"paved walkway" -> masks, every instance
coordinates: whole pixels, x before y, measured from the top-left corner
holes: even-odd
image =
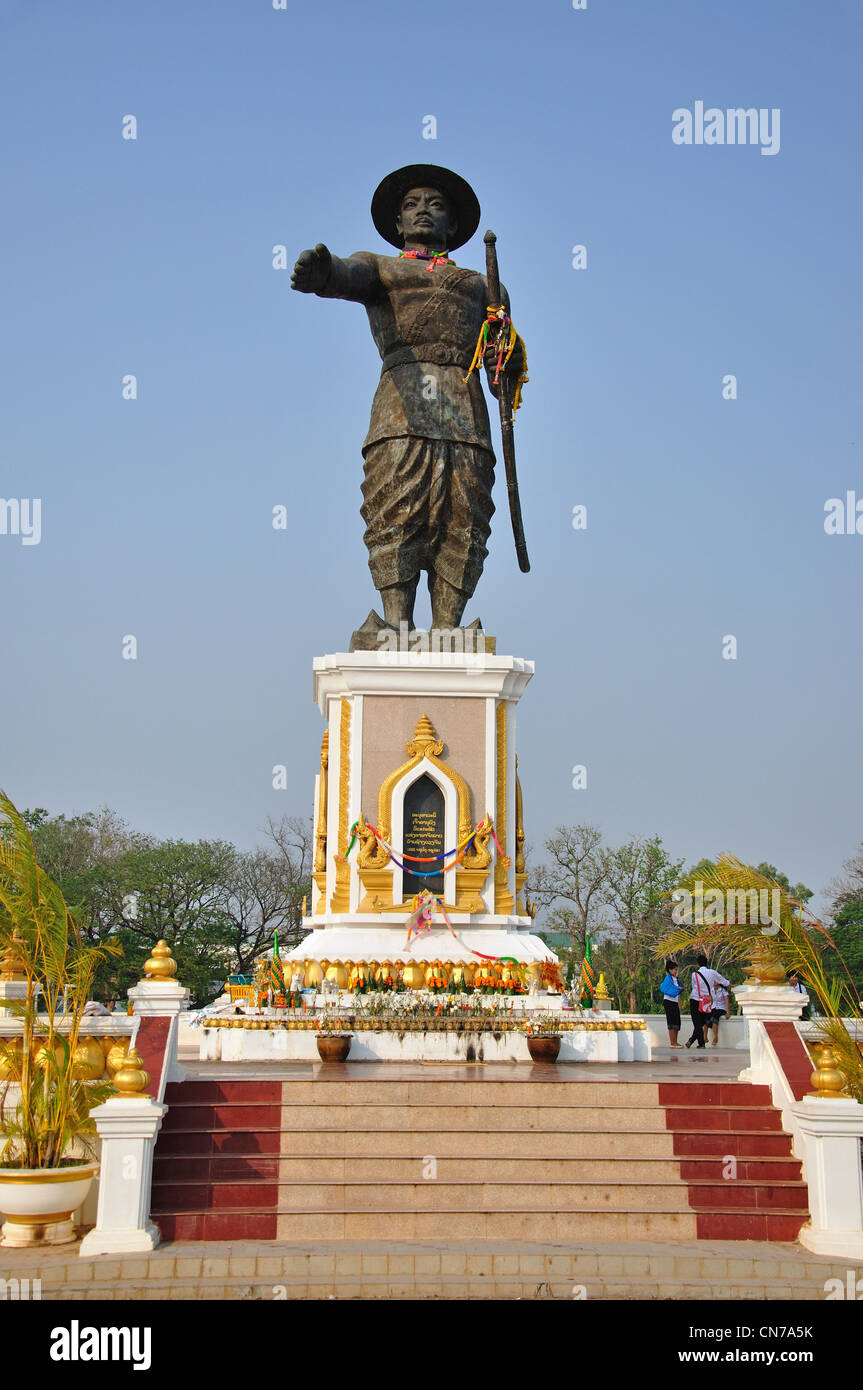
[[[850,1262],[823,1259],[795,1246],[742,1242],[596,1242],[575,1244],[516,1242],[347,1242],[306,1244],[271,1242],[168,1243],[151,1254],[77,1259],[77,1244],[53,1251],[3,1251],[5,1278],[40,1279],[42,1300],[278,1300],[291,1299],[434,1300],[591,1299],[628,1300],[715,1299],[824,1301],[829,1278],[839,1278],[844,1289]]]

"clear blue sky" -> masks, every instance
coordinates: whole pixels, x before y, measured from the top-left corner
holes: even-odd
[[[490,560],[467,619],[480,615],[502,650],[537,662],[518,722],[528,837],[536,851],[558,823],[597,821],[611,841],[654,832],[689,860],[726,849],[754,862],[766,857],[820,891],[862,839],[860,537],[824,535],[824,500],[863,487],[860,420],[860,7],[849,0],[589,2],[580,13],[566,0],[300,5],[274,12],[271,0],[150,0],[147,4],[0,0],[0,112],[4,198],[0,497],[41,497],[44,535],[36,547],[0,535],[4,627],[0,673],[0,782],[18,803],[71,812],[109,803],[142,830],[254,844],[269,814],[309,814],[322,726],[311,696],[311,658],[345,645],[375,600],[362,541],[360,449],[379,366],[362,308],[295,295],[271,263],[272,246],[383,250],[367,211],[374,186],[394,166],[429,159],[469,178],[492,228],[532,371],[516,433],[531,572],[518,573],[500,480]],[[781,110],[781,150],[673,144],[671,111],[697,102]],[[482,269],[481,234],[455,258]],[[290,505],[288,532],[271,529],[271,508]],[[572,531],[572,506],[588,505],[588,531]],[[138,376],[138,401],[120,398],[124,373]],[[271,767],[288,765],[288,790],[272,791]],[[723,374],[738,376],[739,399],[721,399]],[[572,765],[587,765],[588,789],[571,790]],[[122,637],[137,635],[139,660],[122,660]],[[571,269],[574,244],[588,246],[588,269]],[[722,660],[723,635],[738,637],[738,660]],[[138,118],[138,141],[120,138],[126,114]],[[436,116],[438,139],[422,139],[423,116]]]

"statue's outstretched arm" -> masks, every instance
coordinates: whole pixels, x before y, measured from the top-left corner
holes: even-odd
[[[316,293],[319,297],[338,298],[366,304],[377,298],[381,291],[381,286],[376,255],[366,252],[359,252],[345,259],[333,256],[325,245],[319,244],[312,250],[302,251],[296,263],[291,282],[292,288],[304,293]]]

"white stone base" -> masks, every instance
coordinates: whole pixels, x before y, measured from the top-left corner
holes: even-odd
[[[161,1239],[161,1234],[157,1227],[150,1222],[143,1228],[127,1230],[113,1230],[107,1231],[95,1229],[86,1234],[82,1240],[79,1254],[85,1257],[106,1254],[148,1252],[156,1249]]]
[[[801,1229],[798,1239],[805,1248],[816,1254],[850,1260],[863,1263],[863,1231],[858,1230],[838,1231],[814,1230],[810,1224]]]
[[[410,1031],[406,1032],[359,1030],[353,1033],[349,1061],[487,1061],[530,1062],[526,1034],[518,1030],[496,1034],[491,1031]],[[204,1028],[201,1033],[200,1060],[214,1062],[319,1060],[315,1030]],[[559,1060],[608,1063],[649,1061],[651,1057],[650,1037],[646,1029],[576,1029],[563,1031]]]
[[[556,961],[557,957],[540,939],[532,934],[530,919],[452,914],[450,920],[462,940],[455,939],[445,926],[438,925],[416,937],[407,946],[404,920],[394,919],[390,925],[382,916],[349,919],[340,918],[337,925],[318,926],[319,919],[314,919],[314,927],[304,941],[285,956],[282,960],[373,961],[432,961],[480,963],[480,954],[494,957],[510,957],[523,964],[539,961]],[[311,928],[313,919],[306,918],[303,925]]]

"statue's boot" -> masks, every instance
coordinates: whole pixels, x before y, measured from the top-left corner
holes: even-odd
[[[418,578],[403,585],[391,586],[380,590],[384,611],[384,618],[372,609],[362,625],[352,635],[349,648],[350,652],[392,650],[397,649],[392,643],[401,637],[401,622],[407,622],[409,632],[413,629],[413,612]]]
[[[460,627],[464,610],[471,595],[467,592],[457,588],[435,573],[430,580],[430,586],[432,609],[432,629],[455,629]]]

